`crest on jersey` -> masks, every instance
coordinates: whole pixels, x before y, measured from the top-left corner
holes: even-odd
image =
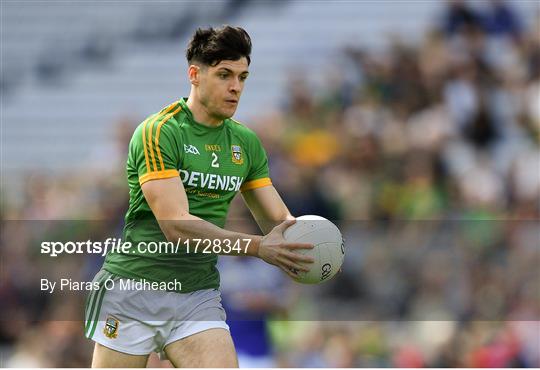
[[[231,146],[232,154],[232,162],[239,165],[243,164],[243,158],[241,148],[239,145],[233,145]]]
[[[103,331],[103,332],[107,338],[113,339],[117,338],[118,332],[119,322],[120,321],[112,316],[108,316],[105,323],[105,327]]]

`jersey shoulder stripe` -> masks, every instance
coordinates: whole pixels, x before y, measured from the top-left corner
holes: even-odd
[[[153,167],[153,171],[158,171],[156,161],[157,151],[153,147],[153,138],[155,139],[153,132],[154,124],[159,120],[164,118],[168,116],[167,114],[175,108],[176,104],[173,103],[157,114],[150,119],[145,122],[143,129],[143,142],[145,153],[145,159],[149,151],[152,162]],[[149,168],[149,164],[147,162],[147,172],[152,172],[152,169]],[[149,137],[145,140],[145,136]],[[146,131],[148,127],[148,133]]]
[[[147,173],[155,172],[159,171],[157,165],[156,156],[162,171],[165,170],[161,153],[159,146],[159,137],[162,126],[181,110],[181,105],[176,102],[171,104],[156,114],[151,116],[143,123],[142,134],[142,139],[146,164],[147,169]],[[154,126],[158,121],[157,128],[154,133]],[[150,158],[152,163],[150,165]]]
[[[182,106],[178,104],[174,110],[166,115],[161,121],[158,125],[157,128],[155,136],[155,146],[158,158],[160,163],[161,171],[165,171],[165,168],[163,160],[159,146],[159,141],[160,133],[162,126],[166,123],[182,109]]]

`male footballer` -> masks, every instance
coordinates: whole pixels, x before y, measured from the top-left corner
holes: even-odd
[[[246,31],[238,27],[225,26],[218,29],[198,29],[192,38],[186,52],[191,90],[188,98],[178,100],[149,117],[137,127],[130,143],[127,164],[130,201],[125,220],[123,240],[133,244],[129,251],[109,253],[101,270],[93,280],[101,287],[88,296],[85,314],[85,335],[95,341],[92,367],[145,367],[151,352],[164,353],[175,367],[238,367],[237,359],[221,303],[219,288],[219,274],[216,268],[217,254],[254,256],[276,266],[292,276],[295,270],[309,270],[304,264],[312,262],[311,258],[295,253],[295,249],[312,248],[310,244],[287,243],[282,234],[295,221],[270,181],[267,156],[257,136],[249,129],[231,118],[236,110],[249,72],[251,41]],[[248,235],[223,229],[230,202],[239,190],[265,236]],[[159,241],[168,242],[177,248],[161,251],[140,247]],[[143,291],[134,286],[147,287]]]

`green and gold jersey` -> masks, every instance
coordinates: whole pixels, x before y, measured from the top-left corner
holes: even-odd
[[[103,267],[108,271],[127,278],[144,279],[160,282],[177,281],[182,282],[182,292],[219,287],[219,274],[216,268],[217,254],[186,253],[185,248],[179,248],[176,253],[149,253],[136,247],[142,243],[167,241],[143,195],[141,185],[150,180],[170,178],[180,176],[188,198],[190,213],[223,228],[230,203],[237,192],[270,185],[267,156],[258,138],[253,131],[231,119],[224,120],[223,124],[217,127],[208,127],[196,122],[183,98],[148,118],[138,126],[130,142],[127,164],[127,175],[130,192],[129,208],[125,218],[123,242],[130,242],[132,246],[128,253],[108,253]]]

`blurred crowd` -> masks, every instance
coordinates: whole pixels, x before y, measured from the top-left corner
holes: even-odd
[[[317,214],[337,221],[348,243],[343,272],[333,281],[307,293],[289,305],[289,314],[269,312],[267,323],[278,367],[424,367],[475,367],[540,366],[540,236],[540,20],[527,28],[510,2],[490,1],[482,9],[458,0],[449,2],[439,25],[428,32],[421,44],[414,44],[396,35],[388,49],[375,51],[350,43],[324,72],[327,80],[317,85],[312,77],[294,70],[280,111],[264,112],[248,125],[256,130],[268,152],[272,181],[294,214]],[[51,302],[32,295],[31,279],[19,279],[39,257],[28,248],[33,238],[28,225],[5,221],[0,239],[3,268],[0,295],[3,317],[0,323],[0,353],[6,366],[89,366],[92,344],[84,339],[80,322],[60,320],[81,307],[74,303]],[[45,172],[28,174],[20,201],[4,201],[2,219],[67,219],[107,220],[108,230],[118,235],[129,197],[123,171],[126,148],[137,119],[127,117],[117,124],[117,141],[88,160],[84,172],[52,177]],[[91,259],[76,271],[87,280],[99,266],[100,259]],[[248,219],[249,213],[236,198],[229,216],[233,219]],[[295,311],[319,309],[319,320],[294,315]]]
[[[538,268],[540,257],[540,22],[528,30],[509,2],[489,1],[482,12],[461,1],[450,1],[440,26],[430,31],[420,45],[409,45],[406,38],[394,37],[391,48],[376,53],[351,45],[326,73],[327,79],[321,87],[295,71],[283,109],[260,121],[256,127],[270,153],[272,179],[295,214],[317,214],[341,220],[348,248],[343,274],[317,303],[328,302],[333,315],[343,306],[355,309],[359,320],[376,322],[350,324],[349,320],[333,325],[310,322],[296,340],[284,336],[279,356],[285,366],[458,366],[487,367],[540,366],[540,297]],[[390,323],[384,320],[418,320],[405,323]]]

